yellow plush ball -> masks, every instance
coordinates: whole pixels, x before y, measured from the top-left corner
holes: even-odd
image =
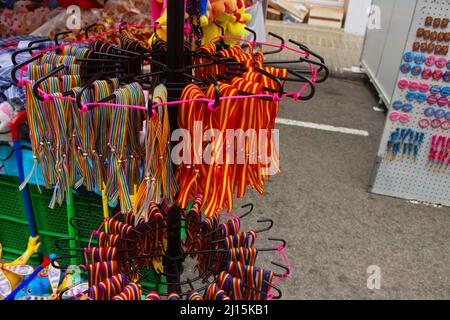
[[[206,45],[211,43],[209,40],[213,38],[221,35],[221,30],[215,23],[211,23],[206,26],[207,27],[202,28],[203,32],[202,44]]]

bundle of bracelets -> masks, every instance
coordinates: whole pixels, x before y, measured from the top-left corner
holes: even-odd
[[[164,259],[167,236],[167,206],[152,203],[149,216],[136,222],[133,215],[118,213],[105,221],[98,229],[93,231],[88,247],[78,249],[84,253],[87,272],[87,289],[83,292],[79,291],[68,299],[111,300],[177,300],[181,299],[198,300],[256,300],[279,299],[282,295],[276,284],[281,280],[290,276],[290,266],[283,253],[286,242],[280,239],[268,238],[274,242],[280,241],[280,245],[267,248],[256,248],[256,237],[272,228],[274,222],[269,219],[257,220],[262,224],[269,224],[264,229],[244,232],[240,230],[241,220],[239,216],[230,214],[231,218],[223,220],[222,215],[206,216],[199,211],[203,196],[198,196],[183,216],[185,222],[186,236],[183,242],[183,260],[191,258],[195,265],[191,272],[179,284],[187,289],[180,292],[164,294],[142,287],[139,283],[145,280],[158,282],[163,285],[168,283],[146,277],[146,273],[157,263]],[[256,263],[258,254],[271,251],[279,252],[287,265],[277,262],[271,263],[284,271],[280,275],[266,268],[258,267]],[[62,260],[68,258],[63,256],[52,259],[52,265],[58,267]],[[241,217],[247,217],[253,210],[253,205],[249,203],[250,210]],[[70,287],[59,294],[67,298]],[[95,247],[94,242],[98,243]]]

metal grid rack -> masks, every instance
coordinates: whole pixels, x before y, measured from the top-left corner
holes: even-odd
[[[428,153],[430,149],[433,134],[442,134],[450,135],[450,131],[445,132],[442,128],[434,129],[430,127],[424,129],[419,126],[419,120],[424,117],[423,111],[429,105],[425,102],[421,103],[413,102],[414,109],[410,113],[410,122],[403,124],[399,122],[392,122],[388,117],[384,130],[369,188],[369,192],[412,200],[416,200],[444,205],[450,205],[450,170],[436,171],[430,164],[428,160]],[[396,128],[411,128],[425,133],[425,139],[416,161],[407,158],[400,160],[390,161],[387,156],[387,145],[390,135]],[[410,28],[408,39],[404,52],[411,51],[416,38],[416,32],[419,27],[424,27],[426,16],[445,18],[450,17],[450,0],[419,0],[416,5],[413,21]],[[405,75],[400,72],[395,82],[403,78],[427,83],[444,85],[444,81],[436,82],[431,79],[426,81],[419,76]],[[397,86],[392,101],[408,102],[405,97],[407,90],[401,90]],[[393,110],[392,104],[389,108],[389,113]]]

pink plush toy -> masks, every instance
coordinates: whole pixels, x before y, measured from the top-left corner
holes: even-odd
[[[12,140],[9,127],[8,126],[14,117],[14,114],[13,109],[9,103],[8,102],[4,102],[0,104],[0,141],[6,141],[11,142]]]

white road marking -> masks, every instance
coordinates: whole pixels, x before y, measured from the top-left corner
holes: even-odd
[[[293,126],[303,127],[313,129],[339,133],[355,135],[367,137],[369,136],[369,132],[367,131],[340,127],[336,127],[331,125],[327,125],[308,122],[299,121],[287,119],[277,118],[275,122],[278,124]]]
[[[374,111],[379,112],[383,112],[386,110],[382,108],[377,106],[374,106],[373,109]]]

